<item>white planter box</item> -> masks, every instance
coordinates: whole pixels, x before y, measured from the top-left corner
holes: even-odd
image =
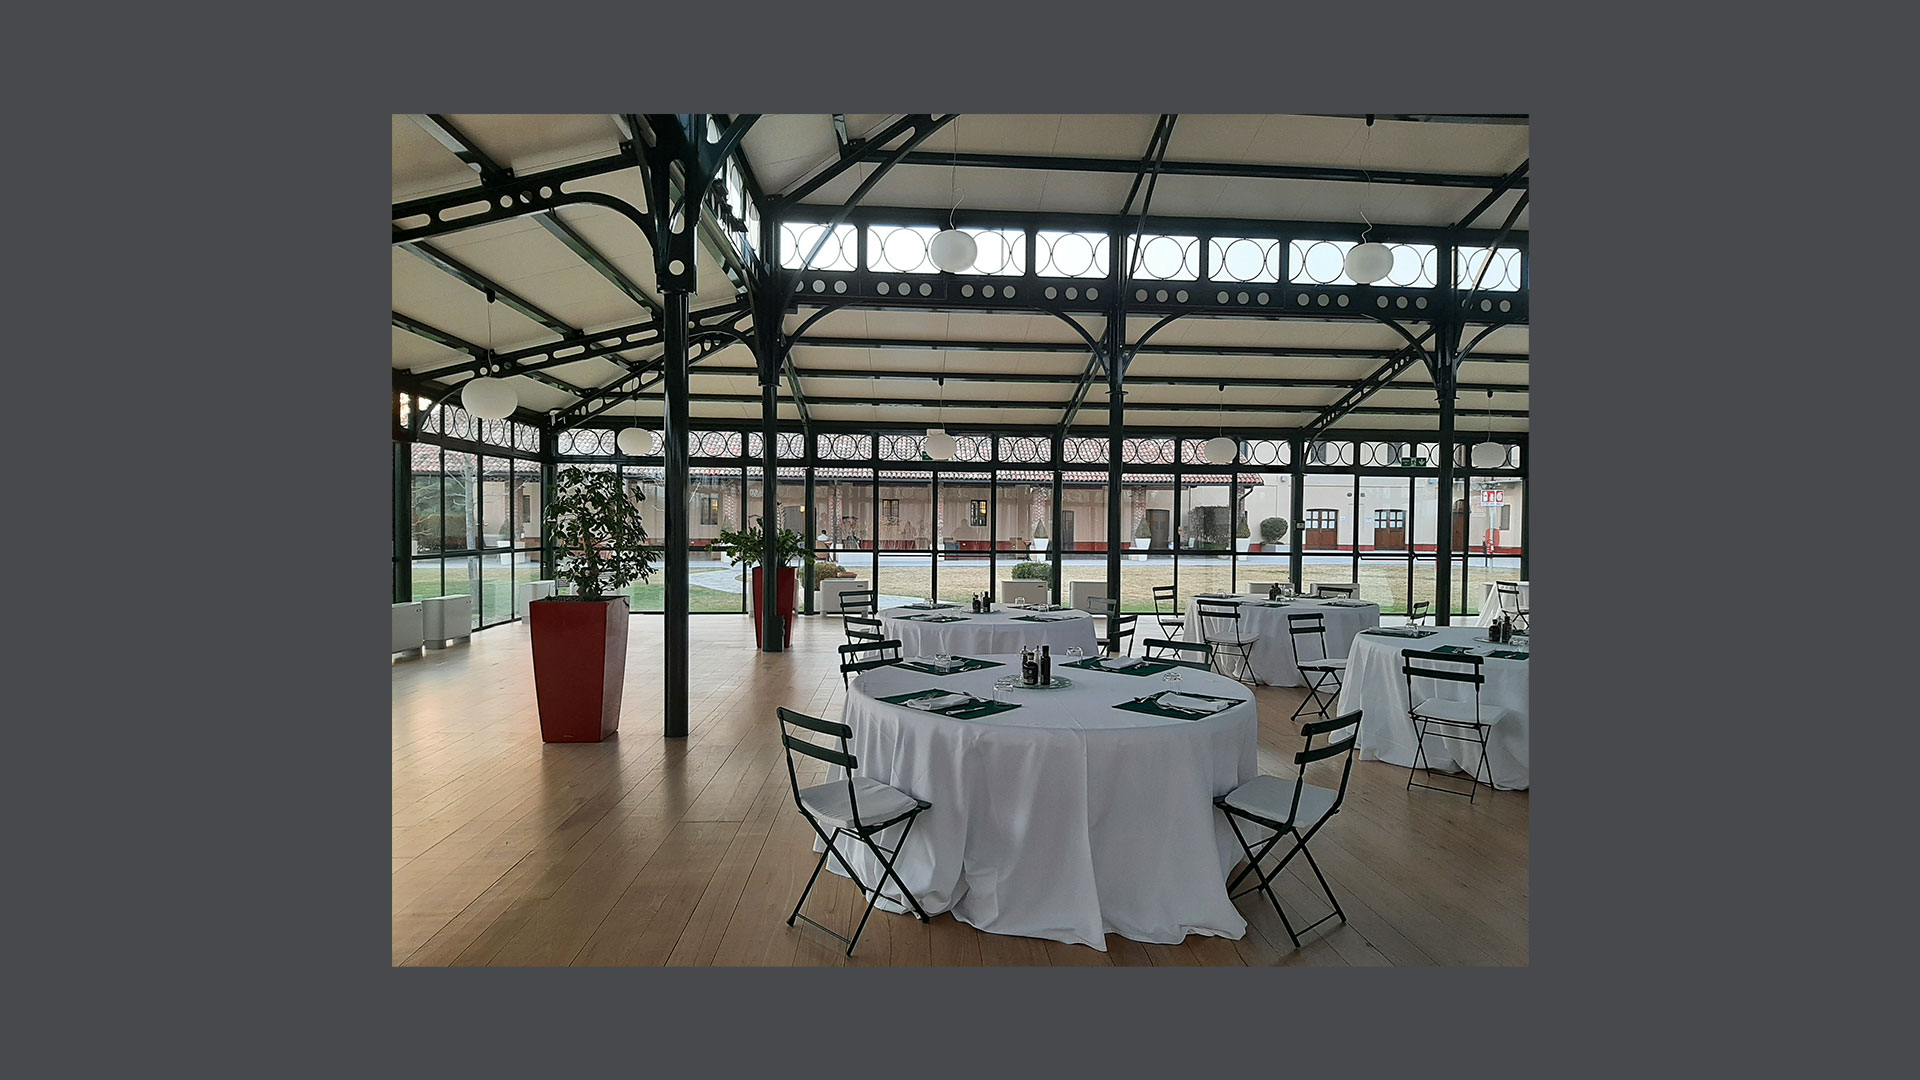
[[[466,594],[442,596],[422,600],[424,619],[424,640],[438,646],[449,640],[467,639],[471,635],[472,597]]]
[[[392,604],[392,651],[398,653],[422,648],[424,640],[424,613],[423,604],[418,602]]]

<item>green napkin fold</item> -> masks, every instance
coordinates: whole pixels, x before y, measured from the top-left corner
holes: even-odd
[[[1051,623],[1055,622],[1066,621],[1064,618],[1044,618],[1036,616],[1028,615],[1026,616],[1018,616],[1009,621],[1021,621],[1041,623]]]
[[[966,616],[940,615],[918,615],[902,617],[908,621],[919,621],[931,623],[944,623],[966,621]]]
[[[1142,676],[1161,673],[1175,667],[1173,663],[1154,661],[1145,661],[1137,665],[1125,668],[1110,668],[1100,665],[1103,658],[1091,657],[1080,661],[1063,665],[1064,667],[1105,672],[1115,674]]]
[[[913,661],[902,661],[898,666],[925,673],[942,676],[997,666],[1005,666],[1004,662],[996,662],[973,658],[959,657],[966,662],[950,669],[945,669],[934,666],[926,666]]]
[[[1200,720],[1208,717],[1162,706],[1158,702],[1160,693],[1129,701],[1116,703],[1113,708],[1166,718],[1186,720]],[[1187,691],[1180,691],[1188,696],[1215,700],[1234,701],[1234,699],[1219,698],[1212,695],[1195,694]],[[1170,691],[1161,691],[1162,695]]]
[[[1473,649],[1467,646],[1453,645],[1443,645],[1430,650],[1431,652],[1445,654],[1449,653],[1458,654],[1473,654]]]
[[[984,699],[976,699],[939,710],[924,710],[953,718],[970,719],[991,715],[1020,707],[1017,703],[1005,703]],[[918,698],[947,692],[935,689],[923,689],[901,694],[881,697],[877,699],[887,703],[901,705]]]
[[[1529,659],[1530,653],[1510,650],[1490,650],[1487,655],[1494,658],[1525,661]]]

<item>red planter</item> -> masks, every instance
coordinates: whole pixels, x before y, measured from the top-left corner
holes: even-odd
[[[794,619],[796,579],[797,569],[793,567],[783,567],[779,569],[778,586],[778,611],[783,623],[783,645],[790,646]],[[764,589],[761,567],[754,567],[751,573],[751,585],[753,622],[756,633],[756,645],[762,645],[763,628],[762,609]]]
[[[617,732],[627,651],[629,600],[625,595],[599,600],[538,599],[528,605],[539,718],[543,740],[548,743],[597,742]]]

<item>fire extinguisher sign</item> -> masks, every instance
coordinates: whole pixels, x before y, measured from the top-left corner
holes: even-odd
[[[1504,501],[1504,492],[1499,490],[1486,490],[1482,492],[1482,501],[1484,506],[1501,505]]]

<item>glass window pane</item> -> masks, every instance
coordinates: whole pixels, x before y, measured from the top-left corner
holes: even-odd
[[[512,539],[508,491],[512,465],[508,459],[496,457],[485,457],[481,459],[480,478],[480,512],[482,527],[482,546],[488,549],[511,547]]]
[[[991,584],[989,569],[991,532],[985,512],[991,496],[991,473],[941,473],[936,523],[939,536],[939,593],[942,600],[965,602],[975,593],[989,591]]]
[[[1292,477],[1288,472],[1265,472],[1254,474],[1240,473],[1243,486],[1242,507],[1248,530],[1244,552],[1238,556],[1237,579],[1243,592],[1250,581],[1290,582],[1290,552],[1296,531],[1291,521]]]
[[[544,508],[544,498],[539,465],[534,462],[516,460],[513,464],[511,497],[516,548],[536,548],[542,545],[542,516]]]
[[[741,469],[706,466],[690,469],[687,505],[680,510],[688,515],[689,555],[688,578],[690,611],[746,612],[744,572],[711,549],[720,532],[742,529],[744,520],[741,502]],[[713,523],[703,524],[702,509],[712,510]],[[664,584],[661,603],[664,608]]]
[[[441,550],[470,550],[480,547],[479,506],[477,497],[478,463],[474,455],[448,449],[443,455],[441,542]]]

